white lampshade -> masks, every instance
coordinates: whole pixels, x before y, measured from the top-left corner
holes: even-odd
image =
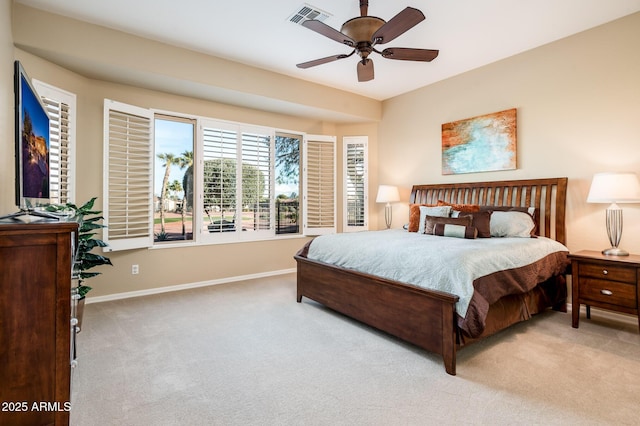
[[[383,203],[396,202],[400,200],[399,192],[397,186],[383,185],[379,185],[378,191],[376,199],[376,203]]]
[[[594,174],[587,200],[590,203],[635,203],[640,202],[640,182],[637,175],[632,172],[608,172]]]

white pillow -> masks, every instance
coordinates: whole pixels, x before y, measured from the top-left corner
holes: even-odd
[[[418,233],[423,235],[425,228],[425,220],[427,215],[431,216],[442,217],[449,217],[451,212],[452,206],[438,206],[432,207],[424,206],[420,206],[420,216]]]
[[[531,234],[535,226],[532,216],[524,212],[512,211],[493,211],[491,215],[490,224],[490,229],[491,237],[531,237]]]

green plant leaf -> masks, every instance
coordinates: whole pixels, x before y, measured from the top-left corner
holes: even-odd
[[[98,197],[94,197],[87,201],[81,208],[80,206],[79,210],[88,211],[93,208],[94,203],[97,198]],[[89,213],[84,213],[87,214],[91,214]]]
[[[107,247],[107,244],[103,241],[99,239],[90,239],[92,240],[87,240],[84,244],[88,252],[89,251],[96,247]]]
[[[82,233],[88,232],[95,229],[99,229],[103,228],[103,226],[99,224],[94,224],[86,222],[84,222],[80,227],[80,228],[79,232]]]
[[[95,216],[97,217],[89,218],[84,220],[85,223],[92,223],[105,219],[101,216]],[[94,214],[98,214],[101,212],[97,212]],[[102,224],[101,226],[103,226]]]
[[[86,296],[86,295],[92,288],[92,287],[80,284],[77,289],[77,292],[78,294],[81,298]]]
[[[73,209],[75,212],[75,220],[79,224],[77,253],[74,265],[74,273],[80,278],[79,295],[82,288],[81,296],[83,296],[92,288],[83,284],[83,280],[94,277],[101,274],[100,272],[87,272],[88,270],[101,265],[112,265],[111,260],[107,257],[90,252],[96,247],[107,247],[108,245],[103,241],[95,236],[98,235],[93,231],[106,227],[100,221],[104,219],[101,211],[93,210],[94,204],[97,197],[94,197],[79,207],[72,203],[68,203],[62,208],[67,209]]]
[[[110,264],[111,266],[111,261],[107,257],[93,253],[87,252],[88,253],[84,253],[84,255],[81,260],[87,264],[92,263],[94,267],[95,266],[105,264]]]

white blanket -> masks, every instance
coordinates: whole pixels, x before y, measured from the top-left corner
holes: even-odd
[[[473,283],[475,279],[498,271],[526,266],[556,252],[569,250],[557,241],[545,237],[531,238],[486,238],[468,239],[445,237],[415,233],[397,229],[380,231],[369,231],[326,235],[315,238],[309,248],[308,258],[330,264],[425,288],[443,291],[459,296],[459,301],[456,307],[458,314],[464,318],[474,290]]]

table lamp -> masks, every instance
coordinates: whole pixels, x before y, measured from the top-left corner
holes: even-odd
[[[632,172],[607,172],[594,174],[587,200],[588,203],[611,203],[606,212],[606,227],[611,247],[602,251],[604,255],[626,256],[630,254],[628,252],[618,247],[622,236],[623,220],[622,210],[617,203],[636,203],[640,202],[640,182],[636,174]]]
[[[392,218],[392,211],[391,202],[396,202],[400,200],[398,188],[396,186],[384,185],[380,185],[377,192],[376,203],[386,203],[385,208],[385,223],[388,230],[391,226]]]

